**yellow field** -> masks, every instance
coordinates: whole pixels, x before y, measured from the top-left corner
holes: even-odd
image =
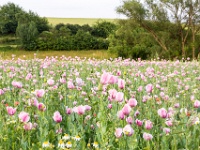
[[[57,24],[62,23],[67,24],[67,23],[71,24],[75,24],[84,25],[84,24],[93,25],[98,21],[107,21],[114,22],[117,20],[113,19],[102,19],[104,18],[100,19],[101,18],[97,19],[99,18],[47,18],[50,24],[54,26]]]
[[[34,54],[36,54],[36,57],[39,58],[43,59],[44,58],[47,56],[49,57],[54,56],[60,57],[64,55],[66,57],[75,57],[77,56],[82,58],[86,57],[87,58],[106,59],[110,58],[114,58],[117,57],[113,54],[108,53],[106,50],[97,50],[79,51],[25,51],[19,50],[21,51],[8,51],[0,52],[0,59],[12,59],[12,55],[15,55],[16,58],[26,59],[30,59],[34,58]]]

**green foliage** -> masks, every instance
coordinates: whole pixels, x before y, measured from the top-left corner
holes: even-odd
[[[22,14],[26,12],[22,9],[22,8],[17,5],[16,5],[13,3],[7,3],[7,4],[0,7],[0,33],[2,34],[6,34],[15,33],[16,29],[18,25],[18,21],[16,17],[17,14]]]
[[[116,30],[117,27],[116,24],[110,22],[104,21],[102,22],[98,22],[94,25],[92,30],[91,33],[93,36],[99,37],[106,38],[112,33]]]
[[[15,34],[19,23],[28,23],[28,25],[31,21],[35,22],[38,32],[40,33],[44,31],[48,31],[50,28],[48,24],[48,22],[46,18],[42,18],[37,15],[37,14],[30,11],[28,12],[25,11],[17,5],[13,3],[7,3],[7,4],[0,7],[0,21],[1,19],[0,26],[0,33],[3,34]]]
[[[35,22],[31,22],[28,24],[19,24],[17,28],[17,36],[20,38],[21,42],[23,48],[29,50],[33,50],[37,48],[36,40],[38,35],[38,32]]]

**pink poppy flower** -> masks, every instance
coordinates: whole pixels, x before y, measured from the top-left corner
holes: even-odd
[[[120,111],[118,111],[117,115],[119,119],[123,120],[125,117],[124,113],[123,113],[121,109]]]
[[[123,129],[121,128],[117,128],[115,131],[115,136],[118,138],[122,137]]]
[[[128,102],[128,103],[130,107],[134,107],[137,106],[137,100],[134,98],[130,98]]]
[[[168,114],[166,109],[164,108],[162,108],[157,111],[159,116],[162,118],[167,118]]]
[[[74,106],[73,111],[79,115],[83,115],[85,112],[86,111],[85,106],[81,105],[76,107],[75,108]]]
[[[122,92],[117,92],[116,95],[115,100],[118,102],[122,102],[124,98],[124,93]]]
[[[124,89],[125,87],[125,81],[122,79],[118,79],[118,86],[120,89]]]
[[[112,109],[112,104],[108,104],[107,108],[110,109]]]
[[[11,107],[7,106],[6,108],[7,112],[10,116],[14,115],[16,111],[16,108]]]
[[[108,91],[110,100],[112,100],[116,98],[117,92],[115,89],[111,89]]]
[[[68,81],[67,84],[69,89],[74,89],[75,87],[72,81]]]
[[[148,84],[145,88],[147,93],[151,93],[153,89],[153,85],[152,84]]]
[[[136,123],[137,126],[141,127],[143,125],[143,121],[136,119],[135,123]]]
[[[90,111],[91,110],[91,106],[87,105],[84,105],[85,109],[85,111]]]
[[[47,110],[46,109],[46,106],[42,103],[38,103],[37,106],[38,110],[43,111]]]
[[[125,104],[123,108],[122,109],[122,113],[127,116],[129,115],[132,109],[131,108],[128,104]]]
[[[133,135],[134,131],[132,127],[131,128],[130,124],[126,125],[123,129],[123,133],[128,136],[129,136]]]
[[[12,85],[17,88],[22,88],[22,83],[21,82],[13,81],[12,80]]]
[[[73,111],[72,110],[71,108],[66,107],[66,114],[70,115]]]
[[[20,111],[20,114],[18,116],[20,120],[20,121],[25,123],[29,121],[30,119],[30,117],[28,113],[22,111],[21,113]]]
[[[199,108],[200,106],[200,101],[199,100],[195,100],[194,104],[194,108]]]
[[[40,90],[35,90],[35,94],[37,98],[40,98],[44,96],[45,92],[45,90],[43,89],[38,89]]]
[[[101,75],[100,82],[100,83],[104,85],[107,84],[110,79],[111,75],[109,73],[105,72]]]
[[[168,126],[173,126],[173,124],[172,120],[168,120],[164,122],[166,123],[165,124]]]
[[[145,129],[150,130],[152,129],[153,125],[153,124],[150,120],[146,120],[145,123]]]
[[[148,141],[152,139],[153,137],[151,134],[144,132],[143,135],[144,140]]]
[[[65,84],[66,82],[65,78],[60,78],[60,83]]]
[[[58,112],[60,111],[55,111],[57,112],[54,112],[53,118],[55,122],[60,123],[62,121],[62,117],[60,113]]]
[[[25,123],[23,127],[25,130],[31,130],[33,128],[33,124],[30,122],[26,123]]]
[[[169,129],[171,128],[163,128],[163,132],[167,134],[169,134],[171,130]]]
[[[53,79],[48,79],[47,82],[48,85],[53,86],[55,82]]]
[[[0,89],[0,95],[3,95],[4,94],[4,90]]]
[[[118,82],[118,77],[114,76],[115,75],[110,75],[110,78],[108,82],[110,84],[114,84]]]
[[[126,122],[129,124],[132,124],[133,122],[133,118],[130,116],[126,118]]]

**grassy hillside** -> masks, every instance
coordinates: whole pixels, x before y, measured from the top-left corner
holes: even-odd
[[[98,21],[109,21],[114,22],[117,20],[113,19],[105,19],[101,18],[103,19],[98,18],[100,19],[96,18],[47,18],[50,24],[54,25],[53,26],[60,23],[68,24],[66,23],[73,24],[77,24],[81,25],[85,24],[92,25],[96,23]]]
[[[93,50],[83,51],[85,50],[79,51],[32,51],[14,50],[10,50],[8,51],[0,51],[0,59],[12,59],[12,55],[14,55],[18,58],[25,59],[30,59],[34,58],[34,54],[38,55],[37,56],[37,58],[41,58],[44,59],[47,55],[48,57],[55,56],[59,57],[63,56],[70,57],[75,57],[77,56],[82,58],[86,57],[87,58],[92,58],[103,59],[114,58],[117,56],[114,54],[109,53],[107,50]]]

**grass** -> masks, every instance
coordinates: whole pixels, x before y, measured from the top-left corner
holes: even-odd
[[[96,18],[47,18],[50,24],[54,26],[57,24],[62,23],[67,24],[67,23],[71,24],[75,24],[84,25],[84,24],[93,25],[98,21],[109,21],[113,22],[117,20],[113,19],[110,19]]]
[[[48,57],[46,56],[50,57],[55,56],[60,57],[64,55],[64,56],[69,57],[75,57],[77,56],[82,58],[86,57],[87,58],[106,59],[117,57],[113,54],[108,53],[106,50],[97,50],[79,51],[29,51],[15,50],[11,50],[9,51],[0,51],[0,58],[3,59],[12,59],[12,55],[15,55],[15,57],[23,59],[30,59],[34,58],[34,54],[36,54],[36,57],[42,59]]]

